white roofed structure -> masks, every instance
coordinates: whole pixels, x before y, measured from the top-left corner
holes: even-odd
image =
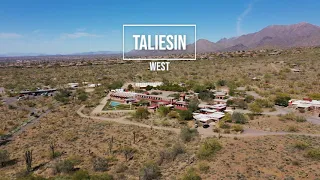
[[[215,113],[205,114],[195,114],[194,117],[193,115],[194,119],[199,120],[199,121],[204,123],[208,123],[208,121],[217,121],[224,117],[225,115],[224,113],[220,112],[213,112]]]
[[[320,109],[320,101],[318,100],[295,100],[293,99],[289,101],[289,104],[294,107],[297,108],[305,108],[316,109],[316,110]]]
[[[146,88],[148,86],[155,87],[163,85],[163,82],[143,82],[139,83],[135,83],[134,86],[137,87],[142,88]]]

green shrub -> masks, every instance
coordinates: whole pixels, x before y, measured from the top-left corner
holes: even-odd
[[[108,89],[118,89],[122,87],[123,86],[123,82],[121,81],[116,81],[112,82],[112,83],[107,85]]]
[[[90,176],[88,172],[83,170],[78,170],[80,171],[76,171],[72,176],[72,180],[89,180],[90,178]]]
[[[105,158],[99,157],[94,158],[92,159],[93,169],[96,171],[107,171],[108,169],[108,165],[109,163],[107,159]]]
[[[294,113],[287,113],[289,114],[281,115],[280,116],[279,120],[283,121],[290,120],[294,120],[296,117]]]
[[[198,152],[198,157],[201,159],[205,159],[211,157],[217,153],[215,152],[217,152],[222,149],[222,145],[219,143],[217,139],[211,138],[206,140],[201,144],[199,151]]]
[[[168,113],[168,117],[171,118],[179,118],[179,113],[176,111],[172,111]]]
[[[273,108],[274,106],[274,102],[270,100],[266,99],[258,99],[254,101],[256,102],[254,103],[257,103],[260,107],[269,108]]]
[[[253,102],[255,98],[251,95],[246,95],[245,100],[248,104],[249,103]]]
[[[145,180],[149,180],[160,179],[160,178],[162,175],[159,167],[153,162],[149,162],[147,163],[141,168],[140,173],[140,178],[138,179]]]
[[[178,112],[180,113],[179,114],[180,120],[192,120],[193,118],[193,116],[192,111],[188,110],[182,110]]]
[[[12,105],[9,105],[8,108],[11,109],[16,109],[16,107]]]
[[[50,154],[50,158],[53,159],[61,156],[62,154],[63,153],[59,151],[55,151],[52,155],[52,153]]]
[[[223,132],[223,133],[228,134],[230,134],[230,130],[229,129],[225,129]]]
[[[208,101],[214,99],[215,96],[214,95],[211,91],[205,90],[200,92],[199,91],[198,98],[204,101]]]
[[[87,93],[82,93],[78,95],[78,99],[81,101],[85,101],[89,98],[88,97]]]
[[[56,100],[65,104],[67,104],[69,101],[69,97],[71,96],[72,92],[65,89],[60,90],[58,93],[56,93],[54,97],[55,99]]]
[[[237,112],[234,112],[232,115],[232,121],[236,122],[234,123],[245,124],[247,121],[247,119],[245,115],[241,113]]]
[[[195,169],[191,168],[189,169],[188,169],[186,173],[183,175],[182,180],[201,180],[201,178],[195,171]]]
[[[228,124],[221,121],[220,123],[219,121],[219,127],[223,129],[230,129],[231,126]]]
[[[239,132],[243,132],[244,130],[243,126],[239,125],[233,125],[232,128],[234,131]]]
[[[20,180],[46,180],[46,178],[39,176],[33,175],[35,174],[26,173],[26,171],[21,171],[23,172],[19,172],[17,175],[17,179]]]
[[[213,128],[213,132],[218,133],[220,133],[220,129],[218,128]]]
[[[209,171],[210,167],[207,163],[204,162],[200,162],[198,165],[199,170],[202,172],[207,173]]]
[[[249,105],[249,108],[252,113],[257,114],[261,114],[263,112],[260,105],[257,103],[253,103]]]
[[[198,135],[198,133],[197,129],[195,129],[183,128],[182,130],[181,128],[180,137],[182,140],[182,141],[186,142],[190,142],[194,137]]]
[[[305,142],[298,142],[294,144],[294,147],[301,150],[307,149],[309,146],[309,144]]]
[[[286,94],[279,94],[276,96],[275,103],[276,105],[283,106],[287,107],[290,99],[292,98],[288,95]]]
[[[307,121],[305,117],[301,116],[296,116],[295,119],[297,122],[306,122]]]
[[[188,105],[188,109],[191,113],[197,110],[198,110],[199,107],[198,107],[200,103],[198,99],[196,98],[194,98],[190,100]]]
[[[136,111],[134,115],[135,118],[140,119],[147,119],[150,113],[147,108],[139,107]]]
[[[317,149],[312,149],[308,151],[306,156],[312,159],[316,160],[320,160],[320,149],[319,148]]]
[[[298,132],[300,130],[295,126],[289,126],[288,128],[288,132]]]
[[[185,149],[184,148],[181,144],[177,143],[175,144],[174,144],[171,150],[171,156],[173,160],[177,157],[177,155],[185,153]]]
[[[232,122],[232,119],[231,114],[227,113],[225,115],[221,120],[225,122]]]
[[[75,162],[69,159],[67,159],[62,161],[61,161],[56,164],[55,167],[56,172],[61,173],[69,173],[74,171],[74,168]]]
[[[312,99],[316,100],[320,100],[320,93],[311,93],[313,94],[309,94],[309,97]]]
[[[158,110],[157,110],[159,114],[163,117],[168,116],[166,115],[170,112],[170,108],[165,106],[161,106],[161,108],[160,106]]]
[[[223,80],[221,79],[217,81],[217,85],[220,86],[225,86],[227,82],[225,81],[227,80]]]
[[[102,174],[94,175],[90,176],[90,180],[114,180],[113,176],[106,173]]]
[[[121,163],[117,165],[115,171],[117,172],[115,173],[120,173],[125,172],[128,168],[128,166],[124,165],[126,164]]]
[[[0,167],[3,167],[5,162],[9,161],[10,157],[8,152],[5,150],[0,150]]]

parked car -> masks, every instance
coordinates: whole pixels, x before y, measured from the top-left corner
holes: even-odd
[[[203,124],[203,128],[207,128],[211,126],[208,124]]]

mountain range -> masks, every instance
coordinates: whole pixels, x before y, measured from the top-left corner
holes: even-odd
[[[268,26],[257,32],[244,35],[227,39],[228,38],[224,38],[216,42],[212,42],[205,39],[201,39],[196,42],[197,49],[197,53],[216,52],[238,51],[242,50],[257,49],[278,48],[282,49],[294,47],[320,46],[320,27],[309,23],[302,22],[297,24],[287,25],[274,25]],[[167,52],[151,51],[132,51],[127,54],[130,55],[151,55],[153,52],[153,55],[162,55],[167,54]],[[187,53],[194,53],[194,49],[195,43],[187,45]],[[171,51],[170,54],[181,53],[181,51]]]
[[[265,28],[257,32],[244,35],[227,39],[228,38],[223,38],[215,43],[204,39],[197,40],[197,52],[208,52],[231,51],[246,50],[251,49],[274,48],[286,48],[297,47],[316,46],[320,46],[320,27],[309,23],[302,22],[297,24],[289,25],[272,25]],[[194,44],[190,44],[190,49],[193,51]]]
[[[0,54],[0,57],[6,57],[29,56],[55,56],[59,55],[74,56],[95,55],[110,55],[119,54],[123,52],[121,51],[96,51],[94,52],[83,52],[79,53],[63,54],[49,54],[33,53],[12,53]]]
[[[197,53],[216,52],[236,51],[243,50],[255,49],[276,48],[282,48],[280,49],[295,47],[320,46],[320,28],[319,26],[304,22],[296,24],[288,25],[272,25],[268,26],[257,32],[244,35],[236,37],[229,38],[224,38],[216,42],[212,42],[205,39],[201,39],[196,42],[197,48]],[[186,51],[135,51],[133,50],[125,54],[128,56],[140,56],[161,55],[183,53]],[[59,54],[62,55],[101,55],[120,54],[123,52],[115,51],[99,51],[97,52],[88,52],[69,54]],[[50,54],[28,53],[13,53],[9,54],[0,54],[0,57],[25,56],[39,56],[48,55]],[[195,43],[187,45],[187,53],[194,53],[194,49]]]

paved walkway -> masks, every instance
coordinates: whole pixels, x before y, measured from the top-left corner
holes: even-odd
[[[99,114],[103,112],[103,108],[104,108],[108,101],[109,98],[110,100],[110,91],[107,96],[102,99],[99,104],[91,113],[91,115],[95,115]]]

